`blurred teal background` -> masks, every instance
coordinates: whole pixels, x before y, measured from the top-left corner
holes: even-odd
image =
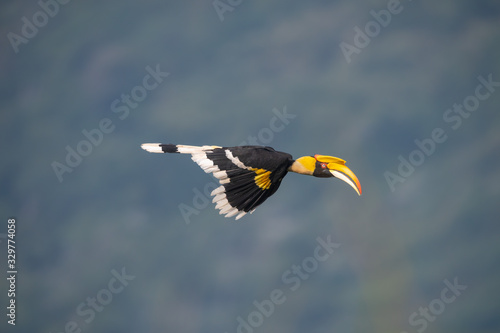
[[[474,98],[480,77],[500,83],[500,3],[496,1],[400,1],[370,1],[355,3],[348,1],[71,1],[66,4],[43,1],[3,1],[0,7],[0,51],[1,160],[0,295],[2,332],[391,332],[500,332],[500,284],[499,208],[500,196],[500,87],[478,88],[483,99]],[[238,221],[222,218],[202,193],[215,181],[186,156],[148,154],[139,148],[145,142],[233,146],[252,140],[298,156],[320,154],[342,157],[357,175],[364,189],[361,198],[343,182],[288,174],[279,191],[254,212]],[[6,238],[8,217],[17,219],[17,326],[7,325]],[[439,127],[447,138],[428,156],[419,153],[415,140],[426,140]],[[324,261],[311,259],[321,237],[341,245]],[[417,167],[390,187],[386,172],[397,175],[401,157],[408,161],[411,155]],[[451,114],[447,110],[465,102],[475,111]],[[358,49],[347,58],[340,46],[357,42]],[[282,291],[281,304],[269,306],[272,290]],[[87,156],[68,158],[68,149]],[[467,287],[452,293],[449,283]],[[388,6],[398,12],[387,20]],[[149,72],[161,71],[156,82]],[[372,35],[363,38],[355,27]],[[267,310],[259,310],[255,303],[268,305]],[[188,218],[180,209],[190,207]],[[84,133],[94,137],[92,145]]]

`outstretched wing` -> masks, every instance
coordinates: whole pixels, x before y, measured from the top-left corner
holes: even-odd
[[[191,146],[164,144],[143,144],[143,149],[151,152],[186,153],[192,155],[192,160],[198,164],[206,173],[211,173],[219,180],[220,186],[212,191],[213,201],[220,213],[228,217],[236,216],[236,220],[242,217],[247,213],[252,212],[278,189],[282,179],[287,173],[292,160],[291,155],[276,151],[270,147],[254,146],[227,147],[209,146]]]

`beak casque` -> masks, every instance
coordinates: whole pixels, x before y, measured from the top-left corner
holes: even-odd
[[[342,180],[348,184],[360,195],[362,194],[362,189],[359,181],[357,177],[345,164],[345,160],[339,158],[328,156],[318,155],[313,156],[319,161],[328,163],[328,168],[331,174],[335,177]]]

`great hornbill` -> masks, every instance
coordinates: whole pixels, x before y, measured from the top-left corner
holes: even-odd
[[[256,208],[277,191],[283,178],[289,171],[301,174],[327,178],[335,177],[347,182],[361,196],[361,186],[355,174],[345,165],[345,161],[336,157],[322,155],[306,156],[294,160],[290,154],[277,151],[270,147],[258,146],[238,146],[234,147],[204,146],[197,146],[151,143],[145,143],[140,146],[145,150],[152,153],[178,153],[191,154],[193,160],[207,173],[211,173],[219,180],[220,186],[211,192],[216,208],[227,217],[236,216],[236,221],[248,212],[252,213]]]

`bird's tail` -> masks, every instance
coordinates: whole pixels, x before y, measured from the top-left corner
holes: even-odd
[[[145,143],[141,145],[141,148],[149,152],[154,153],[174,153],[193,154],[202,153],[207,151],[211,151],[216,148],[222,148],[218,146],[200,146],[178,145],[171,144],[151,143]]]

